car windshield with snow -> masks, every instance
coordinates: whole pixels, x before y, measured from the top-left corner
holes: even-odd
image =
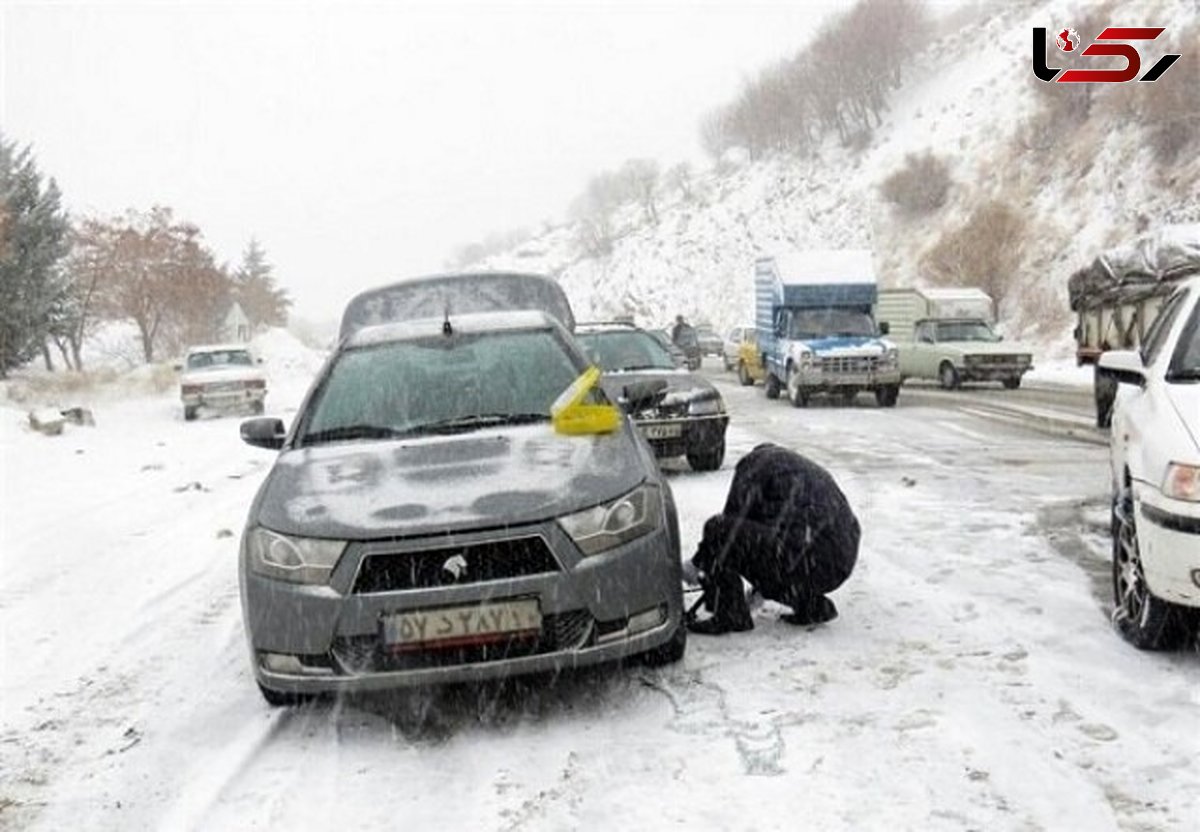
[[[240,573],[244,616],[257,680],[268,702],[286,703],[308,694],[493,678],[586,665],[636,655],[660,662],[681,658],[685,645],[677,520],[672,495],[647,448],[622,416],[615,429],[573,436],[557,430],[551,412],[589,365],[562,324],[543,312],[485,313],[364,328],[344,340],[317,381],[290,434],[277,419],[250,420],[242,428],[249,443],[282,450],[252,506],[243,539]],[[595,408],[604,406],[604,393],[594,390]]]
[[[602,383],[610,397],[619,400],[626,397],[626,388],[639,383],[658,383],[659,393],[633,412],[633,418],[659,458],[685,456],[692,468],[702,471],[716,470],[721,467],[725,451],[725,434],[728,423],[724,402],[716,388],[702,376],[677,368],[670,354],[653,335],[633,325],[615,323],[611,324],[580,324],[575,334],[587,353],[605,373]]]

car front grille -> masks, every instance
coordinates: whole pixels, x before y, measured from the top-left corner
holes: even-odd
[[[594,619],[586,609],[544,615],[542,629],[536,638],[521,638],[489,644],[441,649],[433,648],[420,651],[390,652],[377,635],[338,638],[334,640],[333,655],[344,670],[353,674],[391,672],[487,663],[581,648],[593,638]]]
[[[878,356],[836,356],[820,358],[819,367],[823,373],[838,374],[864,374],[876,371],[878,363]]]
[[[435,588],[508,579],[561,571],[559,565],[543,538],[534,536],[435,549],[367,555],[363,560],[351,591],[356,594]]]
[[[977,355],[973,356],[969,356],[970,363],[987,365],[988,364],[996,365],[999,364],[1017,364],[1018,360],[1016,355]]]

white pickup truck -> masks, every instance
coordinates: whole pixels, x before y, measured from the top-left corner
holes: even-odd
[[[876,314],[877,319],[889,324],[890,336],[899,346],[900,373],[903,379],[913,378],[937,380],[945,389],[955,389],[965,382],[1000,381],[1008,389],[1019,387],[1023,374],[1032,368],[1032,351],[1027,347],[1006,341],[993,330],[994,305],[990,296],[978,289],[909,289],[880,290]]]
[[[224,409],[247,409],[256,416],[264,411],[264,400],[267,392],[265,376],[257,366],[262,360],[255,361],[245,344],[195,346],[189,349],[181,366],[180,391],[185,421],[195,420],[201,408]]]

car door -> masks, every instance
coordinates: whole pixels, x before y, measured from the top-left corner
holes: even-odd
[[[929,366],[932,359],[933,347],[933,325],[929,322],[923,322],[916,325],[912,342],[909,349],[900,351],[901,374],[907,377],[928,378],[936,375],[936,369]]]
[[[1145,471],[1141,458],[1143,446],[1152,439],[1158,420],[1175,418],[1173,408],[1166,395],[1165,383],[1166,367],[1173,353],[1172,332],[1182,311],[1190,306],[1187,290],[1180,290],[1170,297],[1163,306],[1149,330],[1140,350],[1146,377],[1145,385],[1120,384],[1113,411],[1111,443],[1114,486],[1122,486],[1126,467],[1134,480],[1148,481],[1155,479],[1155,472]],[[1159,482],[1152,482],[1155,488]]]

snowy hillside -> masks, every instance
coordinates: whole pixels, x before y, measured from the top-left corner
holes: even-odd
[[[1066,277],[1104,246],[1133,235],[1141,224],[1200,220],[1200,160],[1190,153],[1165,176],[1145,146],[1144,128],[1114,105],[1096,109],[1086,124],[1068,125],[1045,146],[1031,146],[1028,136],[1042,111],[1028,58],[1031,26],[1054,26],[1084,16],[1065,3],[996,4],[961,30],[947,31],[918,55],[867,148],[850,151],[828,138],[813,159],[777,156],[753,162],[726,158],[720,169],[699,175],[692,199],[664,193],[658,225],[647,224],[632,204],[617,215],[618,238],[611,254],[600,259],[581,256],[572,224],[562,224],[478,266],[545,271],[560,277],[584,318],[633,313],[642,323],[661,324],[678,313],[726,327],[750,319],[752,261],[764,252],[871,245],[885,285],[921,284],[918,263],[931,246],[988,200],[1001,199],[1027,223],[1018,272],[1000,312],[1010,332],[1046,343],[1046,359],[1065,355],[1072,323],[1066,301]],[[880,197],[879,183],[902,164],[907,154],[931,150],[948,162],[953,182],[946,205],[926,216],[906,220]],[[1150,22],[1180,33],[1196,18],[1192,0],[1165,0],[1154,4],[1118,4],[1122,26]]]

